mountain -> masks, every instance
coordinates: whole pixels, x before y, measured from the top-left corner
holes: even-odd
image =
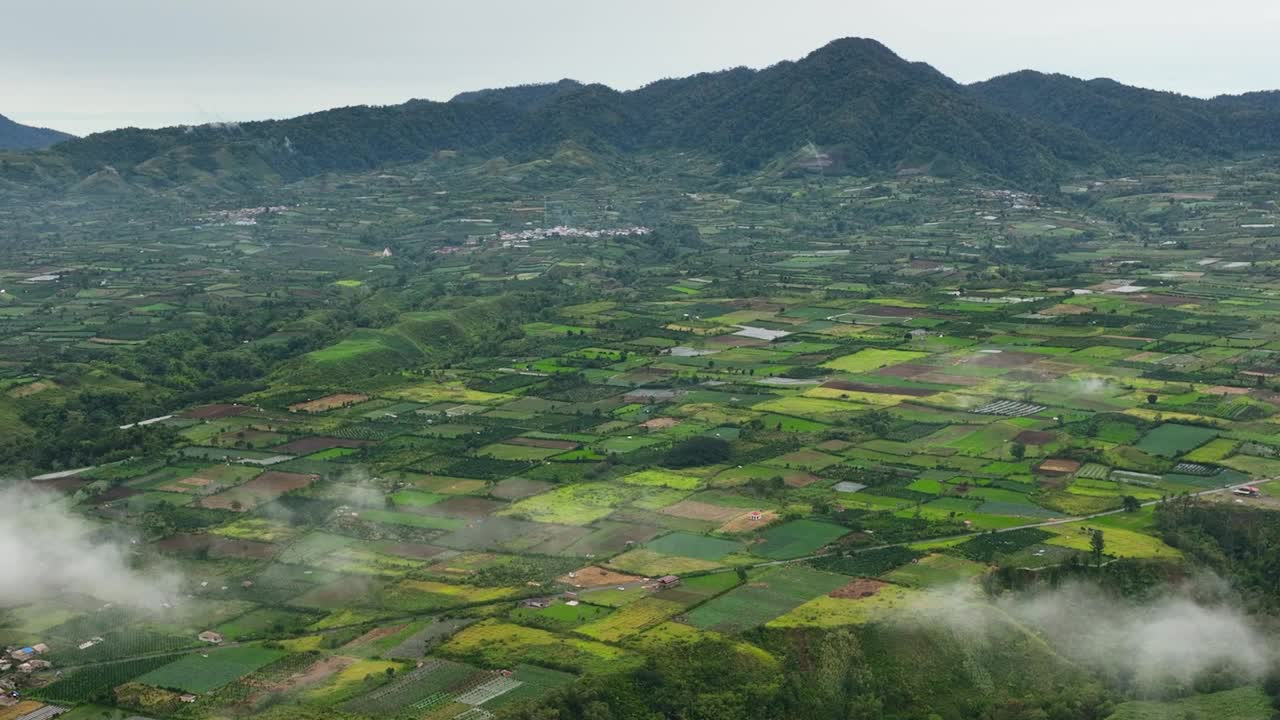
[[[545,157],[565,147],[602,155],[671,150],[704,153],[720,162],[724,172],[823,172],[878,176],[907,172],[979,175],[1026,187],[1050,186],[1071,171],[1107,169],[1147,155],[1190,158],[1280,147],[1279,99],[1271,92],[1204,100],[1125,86],[1110,80],[1085,80],[1025,71],[964,87],[924,63],[908,62],[874,40],[847,37],[800,58],[757,70],[742,68],[662,80],[625,92],[572,80],[461,93],[447,102],[413,100],[400,105],[347,107],[281,120],[147,130],[125,129],[74,140],[0,164],[0,187],[147,189],[218,188],[232,193],[329,172],[357,172],[395,163],[419,161],[445,149],[482,159],[502,157],[522,161]]]
[[[582,83],[571,79],[563,79],[555,83],[532,84],[493,89],[486,89],[460,93],[451,98],[450,103],[494,102],[515,109],[523,111],[535,110],[562,96],[576,91],[584,87]]]
[[[875,40],[852,38],[835,41],[796,62],[784,62],[760,71],[736,71],[683,83],[675,92],[659,83],[633,93],[643,106],[656,106],[669,118],[673,144],[713,149],[734,169],[753,169],[784,153],[793,153],[812,143],[849,171],[862,174],[881,173],[916,167],[951,168],[990,174],[1013,180],[1029,181],[1049,178],[1065,170],[1070,162],[1101,159],[1101,153],[1082,137],[1072,135],[1051,139],[1045,128],[982,105],[961,86],[925,63],[909,63]]]
[[[198,182],[228,182],[246,184],[263,181],[290,181],[323,173],[364,171],[390,163],[422,160],[441,149],[485,147],[516,124],[521,112],[489,102],[467,105],[415,100],[399,105],[384,107],[356,106],[328,110],[284,120],[216,124],[148,130],[132,128],[96,134],[63,143],[46,152],[53,167],[68,166],[81,178],[109,168],[128,182],[157,189]]]
[[[1127,155],[1150,155],[1166,157],[1224,156],[1240,152],[1274,149],[1280,145],[1280,100],[1274,92],[1251,93],[1243,96],[1223,96],[1209,100],[1124,85],[1109,79],[1083,80],[1069,76],[1025,70],[968,86],[975,96],[984,103],[1026,119],[1073,128],[1115,152]]]
[[[924,63],[908,63],[874,40],[852,38],[836,41],[795,62],[784,62],[759,71],[743,68],[658,81],[632,92],[618,92],[602,85],[533,86],[492,91],[477,97],[531,108],[503,144],[504,152],[517,153],[569,140],[598,151],[634,151],[672,148],[713,153],[729,171],[750,171],[807,150],[824,158],[822,166],[860,174],[885,174],[907,169],[977,172],[1024,182],[1041,182],[1066,170],[1072,163],[1098,161],[1104,154],[1079,133],[1057,132],[980,104],[961,86]]]
[[[0,150],[25,150],[42,149],[74,137],[72,135],[51,129],[28,126],[17,123],[0,114]]]

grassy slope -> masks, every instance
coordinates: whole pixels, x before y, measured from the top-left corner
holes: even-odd
[[[343,379],[396,370],[431,361],[441,361],[450,353],[475,341],[493,330],[500,318],[515,316],[519,311],[518,302],[509,296],[477,300],[461,308],[428,312],[406,313],[395,324],[383,329],[360,329],[333,345],[309,353],[282,371],[287,381],[324,384],[341,384]]]
[[[770,638],[779,640],[789,658],[812,658],[826,655],[837,660],[819,660],[813,671],[815,678],[845,674],[828,666],[834,663],[858,666],[854,673],[866,679],[863,686],[878,689],[887,717],[921,717],[931,712],[946,717],[974,717],[987,703],[1031,697],[1051,697],[1063,686],[1082,686],[1093,682],[1086,673],[1057,654],[1043,641],[1009,619],[1005,614],[991,607],[969,607],[962,610],[941,611],[902,622],[875,623],[847,630],[855,635],[846,648],[831,652],[834,634],[847,631],[773,633]],[[948,618],[946,623],[928,618]]]
[[[1200,718],[1216,720],[1265,720],[1273,716],[1269,700],[1259,688],[1250,686],[1226,691],[1190,697],[1168,702],[1150,701],[1136,701],[1120,704],[1108,720],[1165,720],[1169,718]]]

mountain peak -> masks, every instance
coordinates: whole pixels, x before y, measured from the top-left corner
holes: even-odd
[[[456,103],[481,102],[493,102],[524,111],[536,110],[566,95],[588,87],[576,80],[565,78],[555,82],[529,84],[464,92],[455,95],[449,102]]]
[[[876,39],[852,36],[833,40],[820,48],[810,53],[810,57],[822,54],[852,56],[858,55],[884,58],[901,59],[896,53]]]

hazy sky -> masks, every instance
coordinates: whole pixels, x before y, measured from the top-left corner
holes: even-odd
[[[1109,76],[1127,83],[1200,95],[1280,87],[1279,1],[1271,0],[1079,0],[1073,3],[983,0],[363,0],[0,0],[6,31],[0,46],[0,112],[18,121],[82,133],[128,125],[149,126],[290,116],[340,105],[398,103],[412,97],[446,99],[458,91],[571,77],[628,89],[658,78],[741,65],[759,67],[802,56],[836,37],[875,37],[907,59],[926,61],[959,81],[970,82],[1027,67],[1085,77]]]

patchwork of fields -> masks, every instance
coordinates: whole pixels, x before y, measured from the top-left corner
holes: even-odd
[[[119,443],[80,463],[89,441],[60,443],[58,466],[28,457],[21,466],[101,530],[123,529],[138,563],[160,563],[180,579],[143,612],[72,595],[0,614],[0,646],[45,643],[54,668],[32,673],[31,696],[65,704],[107,703],[147,717],[240,718],[280,703],[371,718],[482,719],[589,674],[642,667],[656,648],[722,637],[753,653],[745,638],[800,628],[873,627],[940,589],[975,586],[997,566],[1024,571],[1138,560],[1162,567],[1185,562],[1143,504],[1280,476],[1280,305],[1267,231],[1247,231],[1267,199],[1227,170],[1123,182],[1101,177],[1078,204],[906,173],[874,188],[852,178],[767,176],[739,187],[688,185],[713,171],[693,156],[665,161],[653,177],[547,194],[529,183],[573,168],[547,163],[459,170],[445,157],[345,184],[316,180],[290,186],[304,201],[263,217],[260,227],[195,221],[207,215],[156,198],[126,243],[81,237],[121,217],[92,207],[64,233],[96,249],[64,282],[31,279],[69,261],[42,224],[20,265],[0,265],[0,432],[26,439],[57,424],[98,423]],[[525,227],[530,207],[555,207],[596,229],[645,222],[662,206],[663,229],[638,237],[550,235],[519,244],[499,233]],[[1215,496],[1231,506],[1272,507],[1274,491]],[[136,379],[161,360],[175,383],[156,393]],[[1117,717],[1149,717],[1164,706],[1130,703]],[[1170,187],[1216,198],[1191,202],[1167,197]],[[215,351],[186,348],[188,325]],[[1177,245],[1151,245],[1166,222]],[[34,365],[35,350],[60,359],[55,367]]]

